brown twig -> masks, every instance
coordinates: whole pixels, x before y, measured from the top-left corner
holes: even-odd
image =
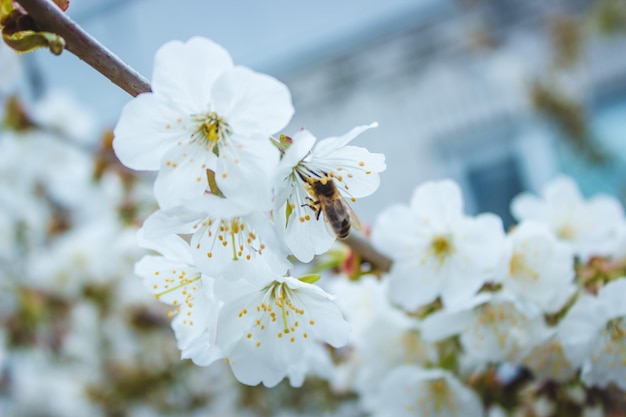
[[[92,37],[64,13],[52,2],[48,0],[18,0],[20,4],[36,22],[40,29],[60,35],[66,41],[66,49],[95,69],[132,96],[151,91],[149,81]]]
[[[66,43],[66,49],[95,69],[132,96],[151,91],[150,83],[141,75],[91,36],[65,14],[50,0],[19,0],[20,4],[36,22],[40,29],[54,33],[63,37]],[[379,252],[365,239],[361,236],[353,233],[344,242],[357,252],[377,269],[385,272],[389,271],[392,261],[387,257]]]
[[[389,272],[392,265],[392,260],[379,252],[372,246],[370,242],[360,235],[352,231],[351,233],[343,242],[350,246],[353,250],[361,255],[363,259],[367,261],[377,270],[385,272]]]

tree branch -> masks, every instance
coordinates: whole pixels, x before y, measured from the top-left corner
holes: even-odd
[[[55,5],[51,0],[18,0],[20,4],[36,22],[40,29],[60,35],[66,42],[66,49],[95,69],[132,96],[151,91],[149,81],[101,44],[86,32]]]
[[[370,263],[377,270],[385,272],[389,272],[392,265],[392,260],[379,252],[371,245],[371,243],[359,234],[356,234],[353,230],[344,242],[356,252],[360,254],[362,258]]]
[[[132,96],[151,91],[149,81],[96,40],[65,14],[51,0],[19,0],[19,4],[24,8],[42,30],[54,33],[63,37],[66,43],[66,49],[88,64]],[[391,259],[380,253],[363,237],[353,232],[344,242],[357,252],[377,269],[385,272],[389,271],[392,263]]]

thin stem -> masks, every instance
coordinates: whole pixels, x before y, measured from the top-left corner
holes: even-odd
[[[95,69],[132,96],[151,91],[150,83],[140,74],[87,33],[49,0],[19,0],[19,3],[35,21],[42,30],[58,34],[63,37],[66,43],[66,49]],[[383,271],[389,271],[392,263],[390,259],[376,250],[367,240],[353,232],[344,242],[368,261],[377,269]]]
[[[52,2],[48,0],[19,0],[19,3],[35,21],[41,30],[51,32],[62,36],[66,42],[66,49],[95,69],[132,96],[151,91],[150,83],[140,74],[101,44],[87,33],[64,13]]]

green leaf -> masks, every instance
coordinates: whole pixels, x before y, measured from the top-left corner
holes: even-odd
[[[29,52],[41,48],[48,48],[55,55],[60,55],[65,47],[65,40],[60,36],[56,34],[48,32],[36,32],[32,30],[26,30],[9,34],[3,33],[3,38],[6,44],[18,52]]]
[[[318,281],[321,277],[320,275],[315,274],[311,274],[309,275],[305,275],[298,278],[300,281],[310,284],[312,284]]]
[[[4,17],[8,16],[14,9],[13,2],[12,0],[1,0],[0,7],[0,21],[4,19]]]

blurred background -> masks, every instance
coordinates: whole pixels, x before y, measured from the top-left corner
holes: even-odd
[[[511,226],[510,199],[525,189],[539,193],[545,183],[562,173],[573,176],[587,197],[602,192],[624,199],[626,171],[626,1],[622,0],[290,0],[177,0],[72,0],[67,13],[110,49],[150,79],[154,54],[164,42],[200,35],[215,40],[232,53],[235,62],[272,75],[286,83],[292,91],[296,113],[286,135],[304,126],[320,138],[344,133],[355,126],[378,121],[381,126],[365,133],[353,143],[386,155],[387,167],[377,193],[355,204],[363,223],[372,223],[379,212],[393,203],[407,203],[415,186],[429,179],[452,178],[462,185],[467,213],[496,212]],[[143,219],[156,209],[151,192],[151,177],[129,172],[117,163],[111,150],[111,130],[129,96],[67,51],[57,58],[44,50],[18,56],[0,44],[0,99],[5,104],[4,129],[0,131],[0,416],[134,416],[318,416],[362,416],[356,395],[345,381],[309,378],[302,390],[291,389],[286,382],[273,390],[246,387],[235,382],[225,363],[202,368],[180,360],[165,307],[156,302],[133,273],[133,263],[146,252],[136,246],[135,234]],[[346,351],[332,357],[339,362]],[[8,98],[17,93],[19,103]]]
[[[539,191],[543,183],[561,172],[575,177],[585,194],[604,192],[622,197],[626,148],[622,135],[626,128],[626,6],[623,0],[391,0],[293,2],[288,0],[219,2],[187,0],[174,3],[163,0],[72,0],[68,13],[91,33],[149,79],[154,53],[165,41],[200,35],[213,39],[230,51],[236,63],[276,76],[290,86],[297,112],[287,134],[303,126],[319,137],[344,133],[353,126],[378,121],[381,127],[359,139],[356,143],[387,156],[388,167],[377,195],[357,203],[357,212],[369,223],[382,208],[394,202],[407,202],[413,187],[427,179],[452,177],[463,186],[468,212],[492,211],[504,217],[506,225],[512,224],[508,209],[510,198],[522,190]],[[112,127],[123,105],[130,97],[67,52],[58,58],[42,51],[23,57],[34,97],[53,89],[67,89],[97,115],[100,127]]]

